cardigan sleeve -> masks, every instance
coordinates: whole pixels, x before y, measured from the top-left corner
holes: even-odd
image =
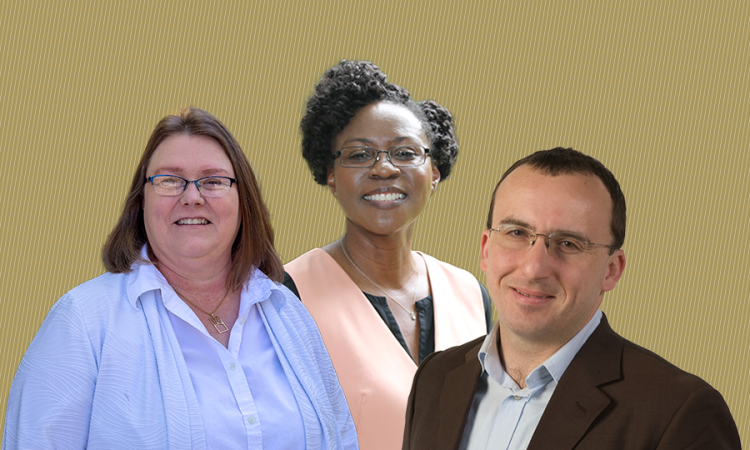
[[[96,385],[97,360],[87,333],[81,312],[71,295],[66,293],[53,307],[33,340],[21,362],[11,387],[7,408],[2,449],[27,448],[46,448],[85,449],[87,444],[92,404]]]

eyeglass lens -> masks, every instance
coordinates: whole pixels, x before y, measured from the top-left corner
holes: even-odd
[[[375,148],[362,146],[360,147],[346,147],[341,150],[341,161],[343,166],[348,167],[369,167],[375,164],[380,153],[386,153]],[[390,162],[395,166],[403,167],[416,166],[423,164],[426,159],[427,153],[423,147],[416,146],[398,146],[390,148],[387,152]]]
[[[207,177],[196,180],[188,180],[175,176],[154,176],[149,179],[152,183],[157,194],[167,196],[173,196],[180,195],[186,188],[188,183],[194,183],[202,195],[210,197],[220,197],[226,195],[232,185],[233,179],[226,177]]]

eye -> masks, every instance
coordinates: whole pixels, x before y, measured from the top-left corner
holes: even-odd
[[[365,146],[361,148],[352,148],[344,149],[343,153],[345,158],[349,161],[367,161],[373,157],[373,151]]]
[[[169,188],[182,186],[183,180],[177,177],[165,176],[163,177],[159,177],[154,179],[155,183],[162,187]]]
[[[391,150],[391,158],[401,161],[410,161],[417,158],[420,154],[422,150],[418,147],[408,146],[402,147],[397,147]]]
[[[201,187],[208,190],[217,190],[222,189],[229,186],[229,180],[219,177],[212,177],[208,178],[205,178],[200,181]]]
[[[522,240],[527,240],[530,238],[531,232],[523,228],[515,227],[506,227],[505,230],[504,235],[510,238]]]
[[[587,246],[585,241],[579,238],[568,236],[561,236],[559,237],[555,237],[551,239],[556,249],[558,249],[561,253],[566,254],[577,254],[585,252]]]

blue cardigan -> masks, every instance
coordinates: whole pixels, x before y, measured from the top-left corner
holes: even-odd
[[[151,449],[204,449],[206,445],[200,410],[185,362],[165,307],[143,271],[155,270],[151,265],[135,263],[132,272],[125,274],[106,273],[71,290],[54,305],[28,349],[17,371],[9,396],[2,449],[28,448]],[[302,416],[307,449],[357,449],[357,441],[354,425],[343,394],[316,325],[304,307],[288,290],[273,282],[257,270],[244,288],[262,292],[264,300],[258,303],[269,328],[269,334],[291,386]]]

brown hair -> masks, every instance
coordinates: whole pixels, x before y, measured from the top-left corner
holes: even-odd
[[[135,262],[141,259],[141,248],[148,243],[142,208],[147,171],[151,158],[161,143],[168,137],[179,134],[205,136],[215,139],[222,147],[232,164],[237,182],[239,205],[240,226],[232,248],[232,265],[227,282],[230,289],[240,289],[250,278],[254,267],[262,271],[269,279],[279,282],[283,279],[283,267],[274,247],[274,235],[268,210],[262,198],[260,187],[250,164],[236,140],[225,126],[208,112],[197,108],[189,107],[176,114],[164,117],[157,125],[151,135],[138,165],[120,218],[104,244],[102,257],[105,268],[111,273],[128,273]],[[149,245],[148,250],[150,259],[156,260]]]
[[[546,175],[555,176],[561,174],[571,174],[576,173],[596,176],[601,180],[608,191],[612,201],[611,226],[611,232],[614,238],[613,246],[615,250],[621,248],[624,242],[626,225],[626,204],[624,195],[616,178],[602,163],[592,157],[570,148],[563,148],[559,147],[549,150],[538,151],[519,160],[510,167],[503,175],[493,191],[487,221],[487,229],[492,228],[492,221],[496,191],[504,179],[517,168],[523,165],[528,165]],[[611,248],[610,254],[614,252]]]

